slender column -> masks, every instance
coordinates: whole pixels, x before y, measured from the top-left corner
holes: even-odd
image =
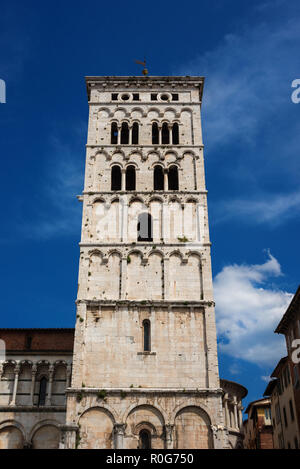
[[[168,170],[166,169],[164,169],[164,191],[165,191],[169,190],[168,185]]]
[[[224,397],[224,401],[225,417],[225,426],[228,427],[230,426],[229,416],[228,409],[228,394],[226,393]]]
[[[66,375],[66,387],[70,387],[71,386],[71,382],[72,368],[70,364],[68,366],[67,364]]]
[[[121,265],[121,299],[123,299],[124,301],[126,294],[126,286],[127,268],[127,258],[122,258]]]
[[[164,283],[164,300],[168,300],[169,298],[170,293],[169,290],[169,258],[165,258],[163,259],[164,265],[163,263],[164,269],[164,279],[163,277]]]
[[[129,224],[128,217],[128,203],[126,198],[124,197],[122,201],[121,208],[121,242],[127,242],[128,236],[128,228]]]
[[[168,424],[166,425],[165,426],[166,444],[166,449],[173,449],[174,445],[173,436],[174,425]]]
[[[238,422],[237,405],[236,397],[234,397],[233,400],[234,419],[234,425],[236,429],[239,428]]]
[[[118,134],[117,138],[118,136],[117,140],[117,144],[120,145],[121,141],[121,126],[118,126]]]
[[[132,144],[132,125],[130,125],[129,128],[129,138],[128,143],[131,144]]]
[[[10,403],[11,406],[15,406],[16,404],[16,399],[18,383],[19,376],[20,370],[20,365],[21,364],[17,363],[14,369],[14,381],[13,394],[12,399]]]
[[[242,432],[243,428],[243,422],[242,405],[240,402],[238,405],[239,421],[239,428]]]
[[[52,388],[53,378],[54,366],[52,365],[50,365],[49,370],[49,381],[48,392],[46,400],[46,404],[47,406],[51,406]]]
[[[172,144],[172,125],[168,125],[169,135],[169,144]]]
[[[115,449],[123,449],[123,442],[125,431],[126,424],[117,424],[117,422],[114,426],[115,444]]]
[[[35,383],[36,379],[37,367],[36,365],[32,365],[31,376],[32,374],[31,382],[30,399],[31,404],[33,407],[34,403],[34,397]]]
[[[162,126],[160,125],[158,125],[159,141],[159,145],[163,144],[162,143]]]
[[[121,190],[125,191],[126,189],[126,169],[122,169],[121,172],[122,175]]]

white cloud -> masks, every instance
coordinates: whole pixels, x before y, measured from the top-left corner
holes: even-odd
[[[273,366],[285,354],[284,341],[282,337],[277,335],[273,332],[290,302],[293,295],[287,292],[268,287],[267,283],[270,278],[282,275],[280,265],[275,257],[268,253],[268,259],[262,265],[231,265],[224,267],[214,280],[214,286],[216,306],[216,320],[221,352],[236,358],[261,365]]]
[[[267,375],[268,376],[261,376],[262,381],[267,382],[265,383],[269,383],[270,379],[271,380],[273,379],[271,377]]]

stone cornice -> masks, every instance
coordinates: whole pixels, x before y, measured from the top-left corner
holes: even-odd
[[[205,78],[198,76],[87,76],[85,77],[88,99],[90,96],[90,91],[92,87],[100,87],[104,90],[110,90],[127,89],[131,87],[136,91],[139,90],[151,90],[178,89],[182,88],[184,89],[199,88],[199,98],[202,99],[204,82]]]
[[[158,395],[171,394],[175,394],[190,395],[188,394],[197,395],[222,395],[223,391],[221,388],[157,388],[106,388],[108,387],[100,388],[91,388],[86,387],[82,388],[70,388],[66,389],[66,394],[71,395],[76,395],[77,393],[88,394],[96,394],[103,390],[105,390],[107,394],[120,394],[121,392],[125,392],[132,395],[137,394],[153,394]]]
[[[101,300],[81,299],[77,299],[75,303],[78,304],[87,304],[93,306],[127,306],[134,307],[138,306],[143,307],[180,307],[188,307],[186,308],[196,307],[215,306],[214,301],[210,300],[187,301],[157,300]]]
[[[195,148],[204,149],[204,145],[203,144],[199,145],[175,145],[171,144],[157,145],[148,145],[144,144],[138,145],[132,145],[128,144],[124,145],[100,144],[95,144],[97,143],[89,144],[91,143],[84,145],[88,148],[110,148],[114,149],[119,150],[126,148],[134,148],[138,150],[140,150],[146,148],[152,149],[154,151],[162,149],[174,150],[175,151],[181,148],[191,148],[191,149]]]
[[[15,412],[13,413],[20,412],[42,413],[64,412],[63,413],[67,412],[66,411],[66,406],[39,406],[41,407],[33,406],[25,406],[18,405],[14,406],[10,405],[11,406],[0,406],[0,412],[10,412],[8,413]]]
[[[209,192],[206,190],[194,190],[186,191],[182,190],[176,191],[156,191],[152,190],[154,191],[83,191],[82,194],[81,194],[76,197],[80,197],[83,195],[124,195],[131,196],[145,195],[160,196],[167,195],[165,196],[176,195],[178,196],[183,195],[189,195],[187,194],[195,195],[199,194],[200,195],[206,194]]]
[[[100,246],[105,247],[125,247],[133,249],[147,247],[151,248],[154,244],[158,248],[172,248],[172,247],[188,249],[202,249],[206,247],[211,247],[212,243],[209,242],[205,243],[190,243],[186,242],[172,243],[162,243],[150,241],[148,242],[140,242],[142,241],[131,243],[133,242],[113,243],[115,242],[108,243],[98,242],[92,241],[94,242],[80,242],[79,245],[81,247],[96,247]]]
[[[88,104],[94,106],[98,105],[107,107],[108,106],[113,106],[117,108],[120,107],[124,108],[124,106],[133,105],[136,107],[144,106],[145,105],[153,107],[164,106],[170,107],[187,106],[197,106],[201,105],[201,101],[172,101],[168,102],[152,101],[125,101],[127,102],[121,101],[88,101]]]

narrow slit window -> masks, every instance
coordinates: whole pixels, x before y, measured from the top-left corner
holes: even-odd
[[[167,123],[163,123],[162,128],[162,144],[168,144],[170,143],[169,139],[170,139],[169,135],[169,131],[168,124]]]
[[[171,190],[179,190],[178,171],[178,170],[177,166],[173,165],[169,168],[168,175],[168,189]]]
[[[154,190],[164,190],[164,176],[163,169],[160,165],[156,165],[154,168]]]
[[[141,213],[138,217],[137,232],[137,240],[140,241],[146,241],[151,242],[153,241],[152,232],[152,217],[149,213],[143,212],[145,213]]]
[[[136,122],[134,122],[132,128],[132,143],[133,145],[138,144],[139,136],[139,124]]]
[[[118,129],[116,121],[111,124],[111,144],[117,144],[118,142]]]
[[[127,167],[126,172],[126,191],[132,191],[136,189],[136,174],[135,167],[132,165],[131,165]]]
[[[111,174],[111,190],[114,191],[121,190],[121,168],[118,166],[116,165],[112,167]]]
[[[150,321],[148,320],[144,320],[143,323],[143,338],[144,350],[145,352],[149,352],[151,349],[151,341],[150,332],[151,334],[150,327]]]
[[[121,128],[121,144],[128,144],[129,142],[129,128],[127,122],[123,122]]]
[[[46,401],[47,382],[47,381],[46,377],[42,377],[40,380],[39,394],[38,405],[41,406],[45,405]]]

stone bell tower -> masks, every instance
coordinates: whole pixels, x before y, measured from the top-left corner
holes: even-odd
[[[79,198],[83,203],[82,228],[72,384],[67,393],[67,422],[63,428],[61,446],[67,448],[223,448],[226,444],[223,428],[222,397],[219,381],[209,236],[201,122],[201,104],[204,81],[203,77],[86,77],[89,106],[89,119],[84,190]]]

